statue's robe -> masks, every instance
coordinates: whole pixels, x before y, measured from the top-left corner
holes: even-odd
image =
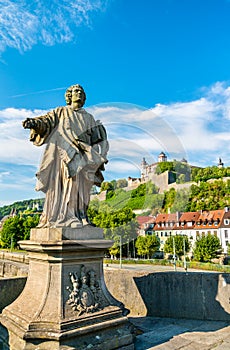
[[[82,108],[73,111],[69,105],[65,107],[59,107],[45,115],[35,118],[37,122],[36,129],[31,129],[30,140],[37,146],[47,144],[37,175],[37,181],[36,190],[42,190],[46,195],[45,202],[42,215],[40,220],[39,227],[46,227],[73,226],[83,219],[87,219],[87,210],[90,198],[90,192],[91,188],[94,183],[98,185],[103,181],[103,177],[101,173],[104,163],[106,163],[107,143],[105,147],[106,149],[102,155],[103,143],[103,128],[98,127],[92,115],[87,112]]]

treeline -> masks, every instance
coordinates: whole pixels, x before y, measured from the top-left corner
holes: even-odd
[[[211,179],[220,179],[226,177],[230,177],[230,167],[227,167],[219,168],[216,166],[210,166],[212,167],[200,168],[192,168],[191,173],[191,180],[197,182],[197,183],[201,181],[201,182],[205,182]]]
[[[200,182],[205,182],[211,179],[221,179],[225,177],[230,177],[230,167],[224,167],[220,168],[216,166],[204,167],[206,168],[192,167],[186,163],[175,161],[168,161],[166,162],[162,162],[158,164],[155,171],[157,175],[164,173],[165,171],[169,171],[175,174],[175,181],[178,183],[182,183],[192,181],[199,183]]]
[[[0,207],[0,220],[5,216],[9,215],[10,214],[12,210],[16,210],[17,213],[23,213],[27,211],[27,208],[31,208],[29,209],[30,213],[32,211],[36,212],[38,211],[36,208],[32,210],[33,206],[38,204],[40,208],[43,208],[44,201],[44,197],[43,199],[32,199],[14,202],[14,203],[10,205],[6,205],[2,207]]]

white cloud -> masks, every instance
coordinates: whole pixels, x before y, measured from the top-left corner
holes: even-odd
[[[140,176],[140,162],[144,156],[150,164],[156,162],[158,154],[163,150],[167,153],[168,159],[178,159],[186,158],[191,164],[205,166],[217,164],[218,158],[221,157],[226,166],[230,166],[230,132],[230,121],[226,113],[230,105],[230,88],[224,84],[219,83],[204,92],[202,98],[188,102],[165,105],[157,105],[148,111],[140,106],[121,103],[99,105],[86,109],[105,124],[110,142],[109,161],[104,175],[106,179],[132,176],[136,177]],[[36,147],[29,142],[29,130],[23,130],[21,123],[25,118],[45,114],[43,110],[32,110],[9,108],[0,112],[0,136],[1,140],[0,155],[0,164],[9,164],[0,170],[1,189],[9,184],[19,183],[8,175],[8,165],[30,167],[30,174],[26,175],[26,169],[21,180],[22,187],[31,186],[31,192],[38,196],[34,189],[35,180],[34,175],[39,164],[43,147]]]
[[[92,13],[96,11],[102,11],[106,8],[107,0],[53,0],[51,3],[44,0],[31,1],[27,0],[18,0],[14,1],[8,0],[0,0],[0,53],[4,51],[8,47],[14,48],[22,52],[30,49],[39,42],[45,45],[53,45],[57,43],[69,42],[75,40],[75,29],[81,25],[85,25],[90,26]]]
[[[29,130],[24,130],[22,126],[22,121],[27,118],[31,118],[35,117],[39,115],[45,114],[45,111],[39,110],[34,111],[23,109],[8,108],[0,111],[0,135],[1,139],[0,156],[0,162],[5,162],[13,164],[24,164],[38,166],[38,159],[40,158],[41,152],[43,148],[33,146],[29,141]]]
[[[4,178],[10,175],[10,172],[6,171],[2,171],[4,172],[0,172],[0,184]]]

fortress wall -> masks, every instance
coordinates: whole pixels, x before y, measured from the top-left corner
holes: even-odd
[[[106,200],[106,191],[102,191],[101,193],[93,195],[90,196],[90,200],[99,199],[97,200],[102,201]]]
[[[173,183],[168,185],[168,190],[172,188],[175,188],[176,191],[182,189],[189,189],[192,185],[196,185],[197,187],[197,183],[195,182],[186,182],[188,183],[176,184],[178,183]]]
[[[151,173],[149,174],[148,179],[149,180],[151,180],[159,189],[159,193],[163,193],[164,191],[168,190],[169,175],[168,171],[165,172],[159,175]]]

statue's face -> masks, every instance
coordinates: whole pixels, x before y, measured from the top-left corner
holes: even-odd
[[[65,99],[68,106],[69,105],[71,104],[71,99],[72,95],[70,91],[67,91],[65,95]]]
[[[77,103],[82,106],[84,105],[85,96],[84,92],[80,87],[76,86],[74,88],[73,86],[72,93],[72,104],[76,104]]]

